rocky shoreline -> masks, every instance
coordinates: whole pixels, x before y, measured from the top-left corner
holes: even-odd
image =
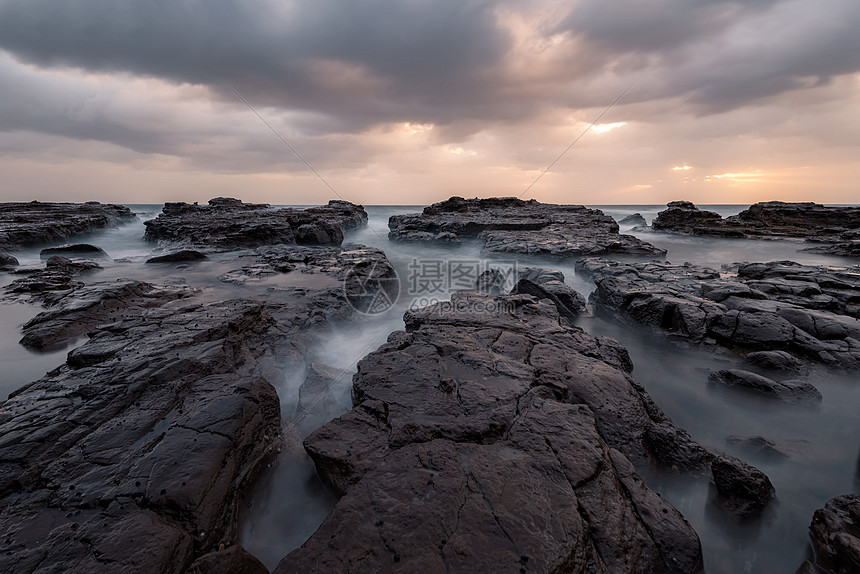
[[[111,260],[96,246],[77,244],[43,252],[43,265],[24,267],[0,256],[0,267],[12,273],[2,292],[3,300],[32,302],[45,309],[23,325],[20,344],[37,351],[71,348],[63,365],[12,393],[0,407],[0,565],[3,571],[267,572],[238,542],[238,506],[245,491],[282,448],[298,420],[284,410],[277,386],[292,373],[307,373],[298,393],[297,418],[325,407],[327,391],[343,375],[309,352],[335,327],[353,323],[373,309],[380,285],[394,285],[394,268],[380,249],[344,243],[344,234],[367,223],[365,208],[341,200],[313,209],[280,209],[218,197],[205,205],[170,202],[146,227],[146,237],[162,254],[136,266],[176,273],[153,280],[101,278]],[[282,559],[275,572],[341,571],[700,572],[704,564],[699,536],[684,516],[645,482],[658,471],[710,483],[720,510],[732,524],[754,520],[779,496],[768,477],[753,465],[700,444],[666,415],[635,378],[629,352],[612,338],[592,336],[573,324],[587,304],[559,272],[536,266],[519,268],[511,290],[492,269],[477,279],[476,290],[455,293],[450,300],[406,312],[401,329],[359,362],[352,386],[352,410],[312,431],[303,443],[320,476],[340,497],[330,515],[307,541]],[[391,217],[389,239],[452,246],[475,239],[487,256],[576,258],[575,271],[597,285],[588,302],[596,312],[675,341],[730,357],[740,368],[717,369],[706,375],[715,387],[757,394],[799,409],[815,409],[821,399],[808,374],[860,371],[860,266],[810,266],[786,261],[743,263],[725,269],[609,259],[609,255],[662,258],[666,251],[626,234],[600,210],[502,198],[484,200],[451,198],[417,214]],[[732,219],[675,201],[654,221],[654,229],[724,237],[789,237],[854,245],[854,212],[833,210],[812,204],[760,203]],[[70,222],[53,243],[133,218],[123,207],[86,204],[0,204],[0,252],[37,244],[17,228],[36,225],[10,213],[37,219],[59,209]],[[842,496],[816,512],[810,531],[816,558],[798,572],[848,572],[857,565],[857,496]],[[182,271],[192,268],[230,287],[234,296],[214,299]],[[814,214],[803,232],[802,209]]]

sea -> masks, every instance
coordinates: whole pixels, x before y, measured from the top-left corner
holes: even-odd
[[[860,381],[857,377],[833,374],[812,379],[824,397],[820,407],[812,409],[780,404],[719,389],[707,384],[710,370],[732,367],[706,350],[683,349],[645,331],[588,313],[576,323],[587,332],[617,338],[629,351],[634,363],[633,374],[664,412],[707,448],[739,457],[765,471],[776,488],[776,500],[759,519],[740,524],[729,519],[715,503],[714,487],[706,480],[639,468],[649,485],[682,512],[701,538],[707,573],[793,572],[809,554],[808,527],[814,511],[835,495],[860,492]],[[432,292],[415,290],[417,269],[452,270],[451,261],[483,267],[499,262],[482,257],[479,244],[466,242],[457,249],[388,242],[388,218],[393,215],[420,212],[419,206],[366,206],[368,226],[347,233],[344,241],[382,248],[397,270],[401,285],[400,297],[386,311],[363,316],[347,325],[335,325],[313,352],[314,359],[334,367],[344,374],[331,391],[330,409],[311,420],[293,421],[292,448],[288,448],[245,496],[240,519],[242,545],[271,568],[291,550],[301,545],[318,527],[337,500],[322,484],[298,441],[321,424],[351,409],[350,380],[360,359],[383,343],[391,332],[403,328],[402,314],[409,308],[447,299],[459,286],[451,275],[443,277],[443,287]],[[179,272],[167,266],[143,266],[145,260],[162,252],[157,245],[144,241],[144,221],[157,217],[162,205],[128,205],[139,218],[131,223],[76,238],[75,242],[93,243],[105,249],[111,258],[101,262],[103,269],[78,277],[86,283],[127,277],[153,282],[181,280],[200,288],[213,300],[247,295],[240,288],[216,280],[235,253],[221,255]],[[844,266],[857,262],[839,257],[799,252],[806,244],[792,241],[701,238],[621,228],[667,251],[666,260],[676,263],[688,262],[717,269],[733,263],[791,260],[806,264]],[[36,354],[18,344],[23,324],[44,309],[29,302],[0,302],[0,399],[62,364],[70,349]],[[587,297],[595,285],[574,272],[573,261],[528,259],[507,261],[510,265],[546,267],[563,271],[567,283]],[[728,438],[735,436],[765,436],[791,456],[778,457],[748,452]],[[284,419],[288,424],[295,416],[301,372],[277,384]],[[650,223],[663,205],[594,206],[617,220],[638,212]],[[40,265],[39,247],[14,253],[23,267]],[[699,205],[727,217],[739,213],[748,205]],[[13,274],[1,274],[0,289],[14,279]]]

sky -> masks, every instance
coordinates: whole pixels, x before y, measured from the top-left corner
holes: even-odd
[[[745,204],[769,200],[860,203],[860,8],[858,0],[312,0],[0,0],[0,201],[103,201],[125,203],[204,201],[219,195],[275,204],[320,204],[339,197],[356,203],[422,205],[457,195],[465,197],[515,196],[547,202],[583,204],[660,204],[683,198],[702,204]]]

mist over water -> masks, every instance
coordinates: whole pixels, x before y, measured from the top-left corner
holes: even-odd
[[[766,472],[776,488],[777,501],[761,519],[744,525],[732,524],[712,502],[713,494],[707,481],[641,469],[649,484],[682,511],[701,537],[707,572],[793,572],[807,554],[807,528],[814,511],[835,495],[858,491],[857,465],[860,448],[860,387],[855,377],[827,375],[811,379],[824,396],[821,406],[814,409],[785,405],[708,384],[709,371],[736,367],[736,359],[706,351],[681,347],[648,332],[596,316],[584,316],[576,323],[588,332],[616,338],[629,350],[635,366],[633,375],[646,388],[658,405],[677,423],[708,448],[738,456]],[[321,483],[300,442],[317,427],[351,409],[351,384],[358,360],[384,343],[388,334],[403,327],[402,314],[411,306],[450,298],[450,287],[434,293],[415,293],[410,284],[416,262],[474,261],[485,267],[510,261],[483,257],[477,241],[450,248],[387,241],[389,215],[419,212],[422,207],[368,206],[369,226],[347,233],[345,241],[384,249],[401,279],[401,296],[386,313],[363,316],[345,325],[332,325],[309,352],[313,360],[341,374],[324,398],[304,412],[297,411],[299,388],[307,374],[304,368],[287,368],[285,379],[274,382],[280,398],[286,438],[269,471],[243,495],[240,542],[270,568],[313,533],[337,500]],[[234,260],[241,253],[217,254],[191,266],[141,264],[161,251],[143,240],[143,221],[157,216],[161,205],[129,206],[141,216],[137,221],[74,240],[96,244],[112,257],[99,263],[105,268],[79,277],[87,283],[128,277],[158,283],[186,283],[201,290],[194,301],[266,295],[267,289],[325,279],[288,274],[242,287],[216,279],[220,275],[239,266]],[[786,241],[697,238],[621,228],[622,233],[631,233],[668,251],[666,259],[674,263],[690,262],[715,268],[735,262],[789,259],[808,264],[845,265],[853,261],[837,257],[797,252],[808,244]],[[7,330],[0,340],[0,398],[63,363],[70,348],[46,354],[32,353],[17,343],[24,323],[42,310],[39,306],[23,303],[0,303],[0,320]],[[591,281],[574,275],[573,261],[528,258],[518,261],[517,266],[542,266],[563,271],[568,283],[586,296],[595,288]],[[767,437],[789,455],[786,459],[752,452],[726,438],[733,435]],[[607,206],[602,210],[617,219],[639,212],[649,223],[664,206]],[[23,266],[40,264],[39,247],[15,253]],[[737,213],[748,206],[699,206],[727,216]],[[15,279],[12,274],[1,274],[0,288]]]

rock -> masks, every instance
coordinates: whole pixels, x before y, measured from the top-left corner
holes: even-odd
[[[308,245],[340,245],[343,240],[343,232],[341,228],[324,221],[318,223],[304,224],[299,226],[295,232],[295,240],[297,244]]]
[[[23,325],[23,338],[19,341],[25,347],[39,351],[49,351],[61,349],[96,327],[139,315],[146,309],[158,307],[172,301],[193,296],[197,291],[183,285],[157,287],[141,281],[120,280],[112,283],[98,283],[81,288],[71,297],[64,297],[52,301],[50,309],[39,314]]]
[[[272,267],[292,264],[329,279],[321,288],[287,286],[267,290],[265,297],[201,303],[192,290],[181,285],[155,286],[126,280],[88,285],[67,294],[27,329],[46,329],[58,340],[86,330],[89,340],[69,353],[65,364],[11,394],[0,406],[0,557],[0,572],[67,571],[71,566],[82,572],[121,571],[154,572],[219,571],[258,571],[259,564],[236,546],[239,494],[281,446],[280,402],[271,382],[282,383],[287,373],[306,369],[313,342],[330,333],[330,326],[355,315],[339,278],[387,260],[379,250],[272,246],[241,256],[236,265],[252,260]]]
[[[688,201],[674,201],[667,204],[668,209],[660,212],[652,222],[652,229],[657,230],[699,235],[703,235],[705,230],[712,229],[724,220],[719,214],[709,211],[702,211],[692,203]],[[715,232],[714,235],[725,235]]]
[[[577,273],[593,279],[597,287],[589,299],[596,311],[610,314],[621,321],[646,326],[677,341],[712,347],[721,346],[760,363],[760,369],[769,375],[768,367],[801,373],[813,365],[850,372],[860,370],[860,267],[843,268],[801,265],[791,262],[749,263],[739,264],[736,275],[686,264],[678,265],[662,262],[633,263],[597,258],[585,258],[575,263]]]
[[[632,226],[630,227],[646,226],[647,222],[643,216],[639,213],[635,213],[627,216],[618,221],[618,225]]]
[[[4,288],[6,292],[13,295],[23,295],[30,299],[41,302],[46,305],[51,305],[75,290],[83,287],[84,283],[75,279],[79,274],[102,268],[96,262],[81,260],[76,261],[60,256],[53,256],[47,260],[44,269],[22,269],[15,272],[24,275]]]
[[[745,520],[757,516],[771,502],[775,491],[768,477],[759,470],[736,458],[723,455],[714,459],[711,464],[713,477],[717,492],[719,504],[738,520]]]
[[[673,202],[667,205],[668,209],[659,213],[651,226],[656,229],[693,235],[750,238],[794,238],[832,244],[808,249],[810,251],[856,257],[860,253],[858,231],[860,227],[860,207],[852,206],[832,207],[809,202],[801,203],[789,203],[773,201],[754,204],[740,213],[725,219],[713,212],[702,211],[689,202]]]
[[[0,252],[0,269],[5,268],[9,268],[18,266],[19,264],[18,260],[14,256],[4,253]]]
[[[107,258],[108,254],[101,248],[90,244],[69,244],[60,246],[48,248],[41,250],[40,255],[41,259],[46,259],[56,255],[69,256],[76,256],[86,258]]]
[[[27,203],[0,203],[0,251],[17,249],[21,247],[32,246],[61,242],[75,236],[118,225],[132,220],[136,217],[129,209],[123,206],[95,202],[79,203],[46,203],[35,201]]]
[[[687,471],[702,472],[713,456],[674,426],[630,376],[620,345],[563,324],[556,306],[526,295],[490,296],[474,292],[458,292],[450,301],[405,314],[406,331],[392,333],[386,344],[360,361],[353,385],[353,410],[321,427],[305,440],[305,448],[314,460],[319,474],[344,495],[315,534],[300,548],[287,555],[274,571],[280,574],[313,570],[364,571],[584,571],[607,572],[659,571],[696,572],[701,568],[701,553],[696,533],[675,509],[646,486],[632,464],[671,465],[689,452]],[[679,432],[664,432],[672,456],[667,460],[649,447],[648,430],[657,427]]]
[[[490,295],[499,295],[507,292],[507,279],[503,272],[496,268],[491,268],[481,273],[476,281],[475,289]]]
[[[193,562],[185,574],[269,574],[268,569],[257,559],[240,546],[234,545],[224,550],[207,553]]]
[[[565,284],[565,278],[562,272],[543,269],[526,267],[517,270],[518,283],[513,287],[512,294],[522,293],[532,295],[539,298],[548,298],[554,303],[562,316],[573,319],[584,311],[586,306],[585,298],[571,287]]]
[[[860,494],[847,494],[830,499],[823,508],[815,511],[809,530],[815,557],[815,566],[822,572],[833,574],[848,574],[860,571],[860,539],[857,534],[860,530]]]
[[[814,386],[807,382],[793,380],[777,382],[752,372],[734,369],[710,372],[709,381],[731,387],[739,387],[750,390],[765,396],[769,396],[788,403],[810,406],[814,406],[820,404],[822,397],[820,393]]]
[[[746,362],[752,367],[768,372],[798,374],[806,374],[808,370],[801,361],[787,352],[783,351],[756,351],[747,354],[745,357]]]
[[[191,262],[209,259],[206,255],[196,250],[181,250],[176,252],[154,257],[147,260],[146,263],[150,264],[159,263]]]
[[[356,228],[367,223],[367,215],[363,207],[339,200],[332,200],[325,206],[303,209],[290,208],[274,209],[267,205],[247,204],[232,198],[215,198],[206,205],[179,203],[167,203],[156,219],[144,222],[146,229],[145,236],[147,240],[186,244],[204,248],[233,249],[300,242],[311,244],[340,244],[343,238],[343,231]]]
[[[525,201],[515,198],[466,199],[453,197],[425,208],[423,213],[392,216],[389,220],[389,238],[393,241],[451,242],[467,238],[482,240],[484,253],[543,255],[563,257],[612,253],[621,253],[637,255],[665,255],[665,251],[632,236],[618,234],[618,223],[598,210],[575,205],[542,204],[534,200]]]
[[[14,393],[2,405],[0,428],[0,528],[8,535],[0,547],[0,571],[30,571],[35,568],[56,569],[73,563],[88,571],[100,571],[105,560],[124,570],[182,572],[198,556],[236,538],[236,487],[252,474],[279,433],[279,401],[270,382],[251,374],[260,351],[252,352],[273,318],[259,303],[234,301],[175,310],[155,309],[93,332],[89,342],[71,352],[68,364]]]

